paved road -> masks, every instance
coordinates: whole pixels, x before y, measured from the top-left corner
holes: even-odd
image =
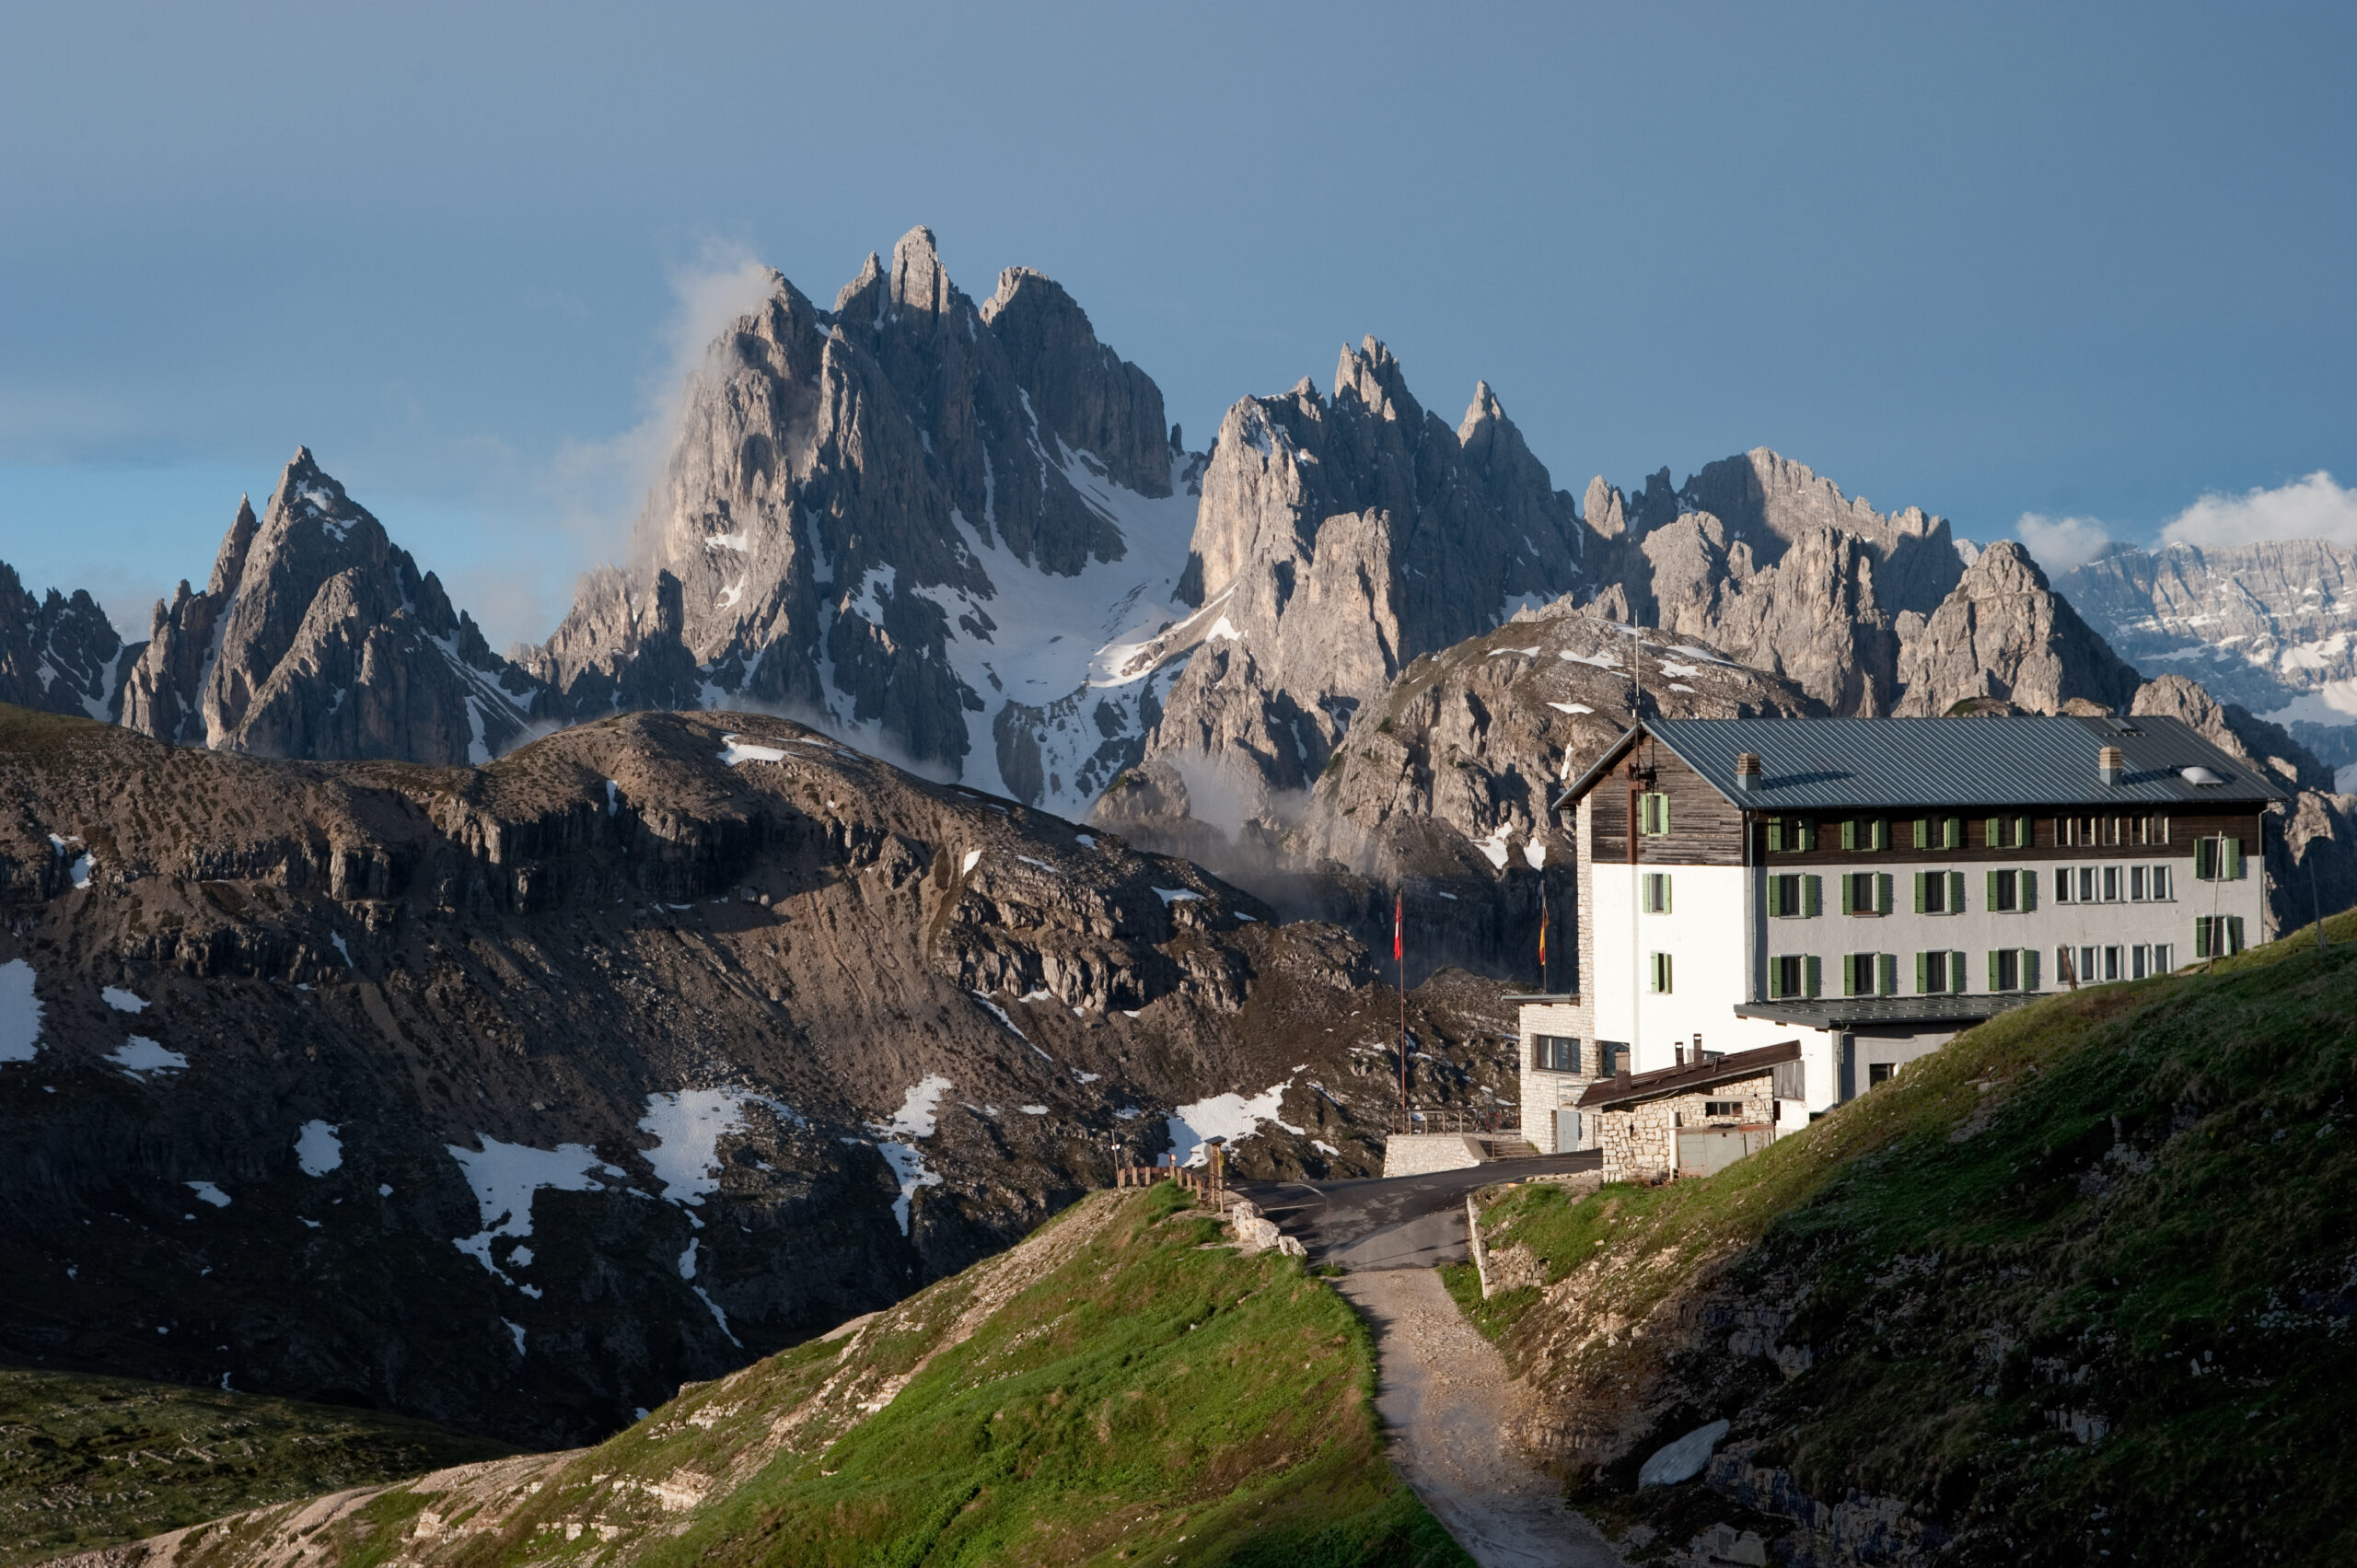
[[[1336,1262],[1354,1271],[1425,1268],[1465,1260],[1468,1249],[1464,1208],[1465,1196],[1481,1186],[1527,1177],[1599,1168],[1601,1153],[1594,1152],[1492,1162],[1472,1168],[1421,1176],[1322,1183],[1257,1183],[1237,1189],[1283,1231],[1301,1240],[1313,1262]]]
[[[1377,1410],[1388,1432],[1391,1460],[1418,1496],[1482,1568],[1619,1568],[1620,1559],[1588,1521],[1564,1505],[1561,1487],[1515,1451],[1507,1432],[1529,1391],[1509,1381],[1502,1356],[1460,1314],[1434,1271],[1423,1268],[1354,1272],[1335,1282],[1336,1288],[1364,1314],[1376,1336],[1380,1371]]]

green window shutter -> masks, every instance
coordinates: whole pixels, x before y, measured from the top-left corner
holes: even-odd
[[[1892,912],[1894,878],[1890,874],[1879,874],[1876,878],[1876,912],[1887,915]]]
[[[1926,878],[1929,874],[1920,871],[1913,874],[1913,904],[1914,913],[1926,913]]]
[[[1852,875],[1844,873],[1839,878],[1840,913],[1849,915],[1858,912],[1855,907],[1853,894],[1854,884]]]
[[[1983,847],[1990,850],[2000,846],[2002,819],[1993,817],[1985,819],[1984,828]]]
[[[1674,891],[1673,879],[1670,874],[1662,874],[1660,877],[1659,891],[1660,899],[1660,912],[1664,913],[1673,913],[1673,899]]]
[[[2032,818],[2026,816],[2016,818],[2016,836],[2015,841],[2017,847],[2034,847],[2035,835]]]
[[[2000,951],[1991,949],[1987,951],[1987,989],[1993,993],[2001,990],[2000,962]]]
[[[2193,952],[2197,958],[2211,957],[2211,918],[2198,915],[2193,922],[2194,929]]]
[[[1658,833],[1665,836],[1669,835],[1672,830],[1672,799],[1668,795],[1663,794],[1657,796],[1658,803]]]
[[[2229,838],[2223,841],[2224,855],[2223,868],[2221,874],[2223,879],[2239,879],[2245,875],[2243,846],[2240,838]]]
[[[1949,901],[1947,913],[1965,913],[1965,876],[1961,871],[1949,873]]]
[[[1888,819],[1877,818],[1871,824],[1870,845],[1875,851],[1883,851],[1889,848]]]
[[[1950,993],[1962,994],[1967,989],[1964,966],[1966,955],[1960,951],[1952,951],[1949,957]]]
[[[1993,912],[2002,908],[1999,889],[2000,877],[2004,874],[1995,870],[1986,872],[1986,896],[1985,908]]]
[[[1769,818],[1766,824],[1766,846],[1770,853],[1782,853],[1783,848],[1783,820],[1780,818]]]
[[[1860,847],[1857,842],[1857,821],[1853,819],[1846,819],[1840,823],[1841,847],[1844,851],[1854,851]]]
[[[1943,833],[1943,848],[1956,849],[1963,847],[1963,820],[1959,818],[1949,818],[1945,820]]]
[[[2025,868],[2018,873],[2019,909],[2026,912],[2034,911],[2038,907],[2039,877],[2036,868]]]
[[[2244,947],[2243,916],[2223,916],[2226,926],[2226,948],[2229,955],[2239,953]]]
[[[2206,838],[2195,841],[2194,875],[2198,880],[2214,880],[2218,842],[2216,839]]]
[[[2020,970],[2021,989],[2026,992],[2037,992],[2039,988],[2039,976],[2040,956],[2037,949],[2023,949],[2020,955]]]
[[[1915,990],[1918,994],[1927,994],[1930,991],[1928,960],[1931,955],[1927,952],[1919,951],[1915,955]]]
[[[1812,874],[1804,877],[1804,916],[1811,918],[1821,915],[1821,877]]]
[[[1814,999],[1820,994],[1821,981],[1821,959],[1817,955],[1810,955],[1804,959],[1805,980],[1805,996]]]
[[[1929,819],[1916,819],[1912,824],[1913,847],[1920,850],[1930,848],[1931,823]]]
[[[1841,984],[1843,996],[1854,996],[1858,994],[1856,983],[1856,955],[1845,954],[1841,956]]]
[[[1893,954],[1882,954],[1877,957],[1878,982],[1876,988],[1876,994],[1889,995],[1896,994],[1898,990],[1897,970],[1897,956]]]

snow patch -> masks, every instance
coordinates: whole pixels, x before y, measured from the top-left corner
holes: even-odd
[[[1224,612],[1216,620],[1206,634],[1205,642],[1223,640],[1242,641],[1243,634]]]
[[[1508,855],[1507,842],[1509,828],[1502,823],[1490,836],[1475,841],[1473,845],[1497,868],[1503,870],[1506,864]]]
[[[445,1150],[459,1163],[475,1194],[483,1228],[473,1236],[456,1239],[454,1245],[505,1283],[516,1283],[492,1259],[493,1247],[499,1237],[520,1240],[532,1235],[532,1203],[538,1191],[586,1191],[601,1190],[600,1175],[618,1176],[621,1173],[602,1162],[590,1145],[563,1143],[552,1150],[510,1144],[479,1133],[480,1152],[447,1144]]]
[[[1290,1079],[1249,1098],[1239,1093],[1223,1094],[1177,1108],[1165,1121],[1175,1163],[1190,1167],[1208,1163],[1207,1140],[1219,1136],[1230,1143],[1257,1133],[1262,1122],[1273,1122],[1287,1132],[1299,1134],[1306,1130],[1283,1122],[1279,1114],[1283,1094],[1291,1083]]]
[[[43,1009],[35,991],[35,972],[29,963],[20,958],[0,963],[0,1063],[31,1061],[35,1057],[42,1029]]]
[[[982,852],[980,848],[967,851],[961,861],[960,875],[970,874],[981,857]]]
[[[122,988],[108,986],[101,990],[101,999],[114,1010],[134,1014],[144,1012],[149,1004],[134,993]]]
[[[1550,701],[1545,705],[1568,714],[1585,714],[1594,713],[1593,707],[1582,703],[1555,702]]]
[[[1191,889],[1167,889],[1157,887],[1153,889],[1167,906],[1184,901],[1200,900],[1203,895]]]
[[[724,734],[724,747],[718,755],[723,762],[733,769],[747,761],[784,761],[789,754],[779,746],[765,745],[753,742],[741,742],[741,738],[735,734]]]
[[[168,1050],[150,1038],[134,1036],[108,1058],[122,1070],[136,1077],[183,1070],[189,1064],[185,1054]]]
[[[343,1158],[338,1126],[320,1120],[313,1120],[302,1124],[296,1145],[299,1167],[304,1174],[316,1178],[324,1176],[340,1167]]]
[[[355,967],[344,937],[340,934],[331,934],[330,940],[349,969]]]
[[[1618,660],[1608,654],[1585,655],[1562,649],[1557,656],[1564,661],[1580,663],[1605,669],[1620,669],[1621,666]]]
[[[616,781],[608,778],[605,782],[606,807],[610,819],[619,814],[619,786]]]
[[[232,1199],[214,1182],[207,1180],[190,1180],[183,1183],[201,1200],[216,1207],[225,1208],[231,1204]]]
[[[938,1074],[928,1074],[908,1091],[900,1109],[888,1121],[870,1128],[877,1136],[877,1148],[892,1170],[900,1189],[892,1210],[904,1237],[910,1235],[912,1197],[919,1188],[942,1184],[942,1177],[925,1165],[915,1141],[932,1136],[936,1130],[938,1108],[943,1095],[953,1086],[950,1080]]]
[[[781,1102],[739,1087],[721,1087],[651,1093],[638,1130],[656,1137],[656,1144],[643,1154],[655,1174],[665,1200],[679,1205],[701,1205],[705,1197],[718,1190],[720,1174],[717,1143],[724,1134],[742,1129],[747,1106],[761,1104],[799,1126],[803,1119]]]
[[[1545,868],[1547,855],[1545,845],[1540,840],[1534,838],[1525,842],[1523,849],[1524,857],[1527,865],[1534,870]]]

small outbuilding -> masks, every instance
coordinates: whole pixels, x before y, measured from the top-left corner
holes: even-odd
[[[1763,1147],[1775,1137],[1780,1101],[1804,1098],[1801,1041],[1795,1040],[1592,1083],[1579,1096],[1579,1109],[1593,1120],[1596,1139],[1603,1153],[1603,1178],[1607,1182],[1709,1175]]]

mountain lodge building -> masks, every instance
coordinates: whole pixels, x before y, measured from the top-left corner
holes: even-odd
[[[1627,1097],[1598,1086],[1798,1041],[1798,1060],[1779,1067],[1766,1135],[1804,1126],[1812,1114],[1857,1096],[1976,1023],[2059,988],[2155,975],[2266,938],[2265,818],[2285,793],[2175,718],[2051,717],[1651,720],[1632,726],[1552,806],[1574,810],[1577,898],[1574,991],[1521,1002],[1523,1129],[1541,1153],[1597,1146],[1601,1123]]]

